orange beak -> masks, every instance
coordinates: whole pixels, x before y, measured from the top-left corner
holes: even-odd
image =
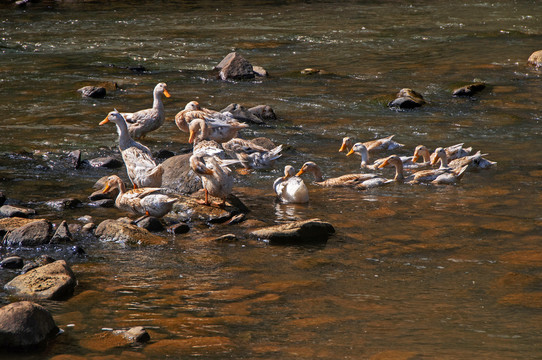
[[[213,170],[206,168],[206,171],[205,169],[204,174],[209,175],[210,175],[214,174]]]
[[[352,149],[345,155],[348,156],[349,156],[353,154],[354,152],[354,150]]]
[[[387,159],[383,161],[378,167],[378,168],[382,168],[388,165],[389,163]]]
[[[302,170],[301,168],[298,173],[297,172],[296,176],[299,176],[303,174],[304,172],[303,168]]]
[[[342,152],[346,150],[346,144],[347,143],[343,142],[339,150],[339,152]]]
[[[189,143],[193,143],[195,138],[195,131],[192,131],[191,129],[189,137]]]
[[[99,125],[103,125],[109,122],[109,118],[107,117],[99,123]]]
[[[164,89],[163,93],[167,98],[171,97],[170,93],[166,90],[168,89]]]
[[[102,193],[106,193],[109,189],[110,190],[111,187],[109,183],[108,182],[102,192]]]
[[[432,158],[430,164],[430,165],[434,165],[438,162],[440,158],[437,156],[436,156]]]

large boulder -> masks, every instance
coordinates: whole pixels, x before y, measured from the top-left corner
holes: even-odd
[[[76,277],[71,269],[64,260],[59,260],[52,263],[38,267],[16,277],[6,284],[4,288],[8,291],[19,297],[40,299],[53,300],[63,300],[73,295],[74,289],[77,283]]]
[[[52,233],[52,224],[48,221],[44,219],[40,219],[29,223],[15,229],[9,232],[4,236],[3,243],[6,246],[12,247],[31,246],[37,246],[49,243]]]
[[[219,70],[219,75],[222,80],[228,80],[251,79],[255,77],[253,66],[241,55],[235,52],[232,52],[225,57],[215,68],[215,69]]]
[[[528,59],[528,63],[537,67],[537,68],[542,67],[542,50],[538,50],[531,54],[529,58]]]
[[[174,156],[164,161],[162,165],[164,172],[162,176],[162,187],[169,189],[176,193],[185,194],[190,194],[202,189],[202,183],[200,178],[191,168],[189,162],[190,154],[183,154],[181,155]]]
[[[152,245],[163,245],[167,244],[167,240],[151,233],[147,230],[131,224],[121,221],[109,219],[111,220],[105,220],[99,224],[95,231],[95,235],[104,241],[116,242],[125,246]]]
[[[259,240],[266,240],[275,245],[296,244],[302,244],[319,243],[327,241],[328,237],[335,232],[334,227],[330,224],[319,219],[311,219],[309,220],[299,221],[267,227],[253,231],[249,233],[250,236]]]
[[[36,345],[40,345],[56,335],[59,331],[49,311],[42,306],[28,301],[23,301],[12,303],[0,308],[0,349],[17,349],[30,350],[34,349]]]

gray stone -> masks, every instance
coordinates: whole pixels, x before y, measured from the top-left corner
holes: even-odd
[[[152,232],[159,232],[164,230],[164,227],[162,223],[158,218],[151,216],[145,216],[133,222],[138,226]]]
[[[4,349],[9,348],[13,349],[34,350],[36,345],[39,345],[54,337],[59,331],[52,316],[47,309],[40,305],[27,301],[21,301],[6,305],[0,309],[0,349]]]
[[[192,154],[183,154],[181,155],[174,156],[164,161],[162,165],[164,172],[162,176],[162,187],[169,189],[176,193],[185,194],[191,194],[201,189],[202,185],[200,177],[196,174],[193,171],[190,167],[189,160]]]
[[[66,221],[65,220],[61,222],[52,238],[51,237],[50,243],[55,244],[61,243],[72,242],[73,241],[71,233],[69,229]]]
[[[109,156],[106,157],[101,157],[89,160],[89,164],[93,167],[101,167],[113,169],[122,167],[124,163],[116,158]]]
[[[272,226],[256,230],[249,233],[250,236],[259,240],[267,240],[272,244],[276,245],[297,244],[303,244],[318,243],[327,241],[328,237],[335,232],[334,227],[330,224],[319,219],[309,219],[311,220],[297,221],[289,223]]]
[[[77,199],[73,198],[68,198],[64,199],[54,200],[48,201],[47,200],[46,205],[54,209],[61,211],[61,210],[72,209],[76,208],[81,205],[81,201]]]
[[[106,88],[102,87],[92,86],[85,86],[81,88],[77,90],[77,91],[81,93],[82,97],[100,98],[104,98],[105,97],[107,92]]]
[[[0,217],[25,217],[25,218],[36,214],[36,211],[34,209],[26,208],[10,205],[2,205],[0,208]]]
[[[3,244],[10,247],[17,246],[37,246],[49,243],[51,237],[52,225],[49,221],[42,219],[34,221],[8,232],[4,237]]]
[[[76,278],[71,269],[64,260],[59,260],[52,263],[38,267],[16,277],[3,287],[8,291],[19,297],[53,300],[63,300],[73,295],[74,289],[77,283]]]
[[[168,227],[167,230],[169,233],[178,234],[182,234],[186,233],[190,231],[190,227],[188,224],[184,223],[178,223]]]
[[[81,151],[79,150],[74,150],[68,154],[68,158],[70,161],[73,167],[76,169],[80,168],[81,164]]]

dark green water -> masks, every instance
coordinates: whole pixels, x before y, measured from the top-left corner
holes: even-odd
[[[43,205],[48,200],[74,196],[85,201],[95,181],[111,170],[71,170],[65,155],[78,148],[86,159],[115,153],[116,134],[112,127],[97,126],[110,110],[131,111],[151,106],[153,86],[165,80],[173,97],[165,100],[167,123],[144,142],[154,150],[167,149],[176,153],[188,148],[187,135],[178,130],[172,120],[188,101],[198,100],[203,106],[219,110],[234,102],[248,107],[268,103],[280,118],[266,126],[251,125],[244,137],[264,136],[290,147],[274,169],[238,179],[234,192],[253,210],[248,217],[270,223],[317,217],[332,222],[338,233],[321,247],[276,247],[249,241],[219,245],[206,238],[231,232],[242,234],[244,225],[200,227],[186,235],[168,236],[169,245],[155,248],[119,248],[113,244],[84,243],[87,259],[68,259],[80,281],[74,297],[70,301],[45,303],[64,332],[42,353],[21,358],[77,358],[129,358],[364,359],[373,358],[454,359],[539,359],[542,327],[541,142],[542,72],[527,65],[529,54],[542,48],[542,4],[536,1],[408,1],[285,2],[241,1],[225,6],[214,2],[140,1],[107,2],[57,1],[18,8],[7,2],[0,5],[0,187],[8,197],[38,209],[40,216],[76,222],[81,215],[90,214],[97,220],[125,215],[119,211],[84,208],[60,213]],[[498,162],[496,169],[466,175],[460,185],[445,187],[396,185],[365,191],[311,188],[308,206],[276,205],[271,185],[287,163],[299,168],[308,159],[317,162],[330,177],[358,170],[360,163],[337,152],[343,135],[364,141],[393,134],[409,153],[420,143],[433,148],[463,142]],[[243,82],[221,82],[210,71],[233,49],[269,72],[270,78]],[[147,327],[152,343],[138,347],[114,347],[100,339],[104,328],[118,329],[140,325]],[[429,104],[415,111],[395,112],[385,106],[403,86],[421,92]],[[83,85],[114,81],[121,87],[102,100],[82,99],[76,90]],[[452,98],[452,89],[475,81],[485,81],[489,86],[474,98]],[[301,76],[300,70],[310,67],[325,69],[329,75]],[[16,274],[3,270],[0,278],[2,285]],[[137,74],[126,67],[142,65],[149,71]],[[1,292],[3,303],[16,300]]]

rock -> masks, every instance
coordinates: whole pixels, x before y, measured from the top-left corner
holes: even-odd
[[[266,105],[259,105],[248,109],[249,112],[253,115],[264,121],[276,120],[277,119],[276,115],[274,111],[270,106]]]
[[[528,63],[535,66],[536,68],[542,67],[542,50],[538,50],[538,51],[533,52],[528,59]]]
[[[71,162],[72,166],[76,169],[80,168],[81,164],[81,151],[79,150],[74,150],[68,154],[68,158]]]
[[[0,208],[0,217],[25,217],[25,218],[36,214],[36,211],[32,209],[9,205],[2,205]]]
[[[220,111],[223,112],[230,112],[234,118],[240,121],[246,121],[259,124],[263,123],[263,120],[249,111],[241,105],[234,103],[232,103],[225,108]]]
[[[477,93],[481,91],[486,87],[485,83],[474,83],[455,89],[452,94],[454,96],[472,96]]]
[[[51,238],[52,225],[48,220],[41,219],[29,223],[13,230],[9,232],[4,236],[3,243],[6,246],[37,246],[45,244],[48,244]]]
[[[398,93],[395,99],[388,103],[388,107],[392,108],[407,109],[411,109],[419,107],[426,103],[421,94],[409,88],[402,88]]]
[[[178,224],[171,225],[171,226],[167,228],[167,230],[169,233],[178,234],[182,234],[186,233],[190,231],[190,228],[188,224],[184,223],[176,223]]]
[[[38,220],[39,219],[30,219],[18,217],[14,217],[10,218],[6,218],[0,219],[0,236],[2,237],[9,231],[11,231],[22,226]]]
[[[149,231],[154,232],[159,232],[164,230],[164,227],[162,223],[158,218],[151,216],[145,216],[135,221],[134,224],[141,228],[143,228]]]
[[[19,256],[11,256],[6,258],[5,258],[0,261],[0,267],[7,269],[19,269],[23,268],[24,264],[24,263],[23,259]]]
[[[82,97],[100,98],[104,98],[105,97],[107,92],[105,88],[104,87],[90,86],[85,86],[81,88],[77,90],[77,91],[81,93]]]
[[[81,229],[81,233],[86,234],[94,234],[94,231],[96,227],[97,226],[93,223],[88,223],[84,225],[83,226]]]
[[[208,206],[199,204],[197,200],[204,200],[204,192],[201,191],[189,197],[185,196],[180,198],[174,205],[173,208],[174,218],[179,221],[186,222],[222,223],[227,221],[238,214],[250,211],[235,195],[231,194],[227,197],[226,206],[222,208],[214,206]],[[219,201],[219,199],[210,196],[210,201]]]
[[[172,157],[176,155],[171,151],[163,149],[159,151],[154,153],[153,155],[155,159],[167,159]]]
[[[115,158],[110,156],[105,156],[107,157],[101,157],[89,160],[89,164],[93,167],[101,167],[113,169],[122,167],[123,166],[123,162]]]
[[[322,69],[308,68],[304,68],[306,69],[301,70],[301,74],[304,75],[316,75],[314,74],[323,75],[328,74],[328,72]]]
[[[88,204],[90,206],[98,207],[111,208],[115,207],[115,200],[111,199],[102,199],[100,200],[94,201]]]
[[[16,277],[5,285],[4,288],[16,296],[50,300],[63,300],[73,295],[74,290],[77,283],[75,276],[71,269],[64,260],[59,260],[52,263],[38,267]]]
[[[235,52],[232,52],[225,57],[215,68],[215,69],[219,70],[219,75],[222,80],[229,80],[250,79],[254,78],[255,74],[252,65],[241,55]]]
[[[71,233],[65,220],[63,220],[57,229],[50,241],[51,244],[55,244],[62,243],[71,242],[73,241]]]
[[[104,241],[111,241],[130,246],[143,245],[163,245],[167,244],[167,240],[151,233],[147,230],[136,226],[119,221],[113,220],[105,220],[99,224],[95,231],[95,235]]]
[[[133,327],[128,330],[124,331],[121,332],[124,338],[130,342],[135,343],[135,342],[140,343],[147,342],[150,340],[150,336],[143,326],[138,326],[137,327]]]
[[[74,209],[81,205],[81,201],[77,199],[73,198],[68,198],[64,199],[54,200],[48,201],[47,200],[46,205],[52,208],[60,211],[63,210],[70,209]]]
[[[294,244],[301,244],[325,242],[331,234],[335,232],[334,227],[330,224],[317,219],[309,219],[311,220],[299,221],[264,228],[250,232],[249,235],[254,238],[261,240],[269,240],[270,243],[275,245]]]
[[[35,349],[35,346],[40,345],[58,334],[59,330],[55,323],[51,314],[43,306],[27,301],[21,301],[6,305],[0,309],[0,349],[13,348],[19,349],[30,350]]]
[[[214,241],[219,242],[229,243],[232,242],[236,242],[239,240],[235,234],[225,234],[214,239]]]
[[[189,161],[191,154],[184,154],[171,157],[163,162],[162,165],[164,172],[162,176],[162,187],[169,189],[176,193],[185,194],[191,194],[201,189],[202,185],[200,177],[190,168]]]
[[[268,77],[269,75],[267,71],[263,67],[259,66],[253,66],[253,71],[256,76],[263,77]]]

